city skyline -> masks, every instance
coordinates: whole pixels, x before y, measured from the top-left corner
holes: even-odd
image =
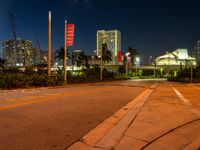
[[[155,57],[160,55],[167,51],[172,51],[177,48],[187,48],[192,51],[196,41],[200,39],[200,33],[198,15],[199,17],[198,7],[200,3],[196,0],[189,1],[185,0],[181,1],[170,1],[164,2],[156,1],[150,2],[146,0],[140,1],[133,1],[129,0],[125,1],[116,1],[112,0],[108,1],[104,0],[103,1],[97,0],[98,1],[84,0],[68,0],[52,1],[47,4],[38,0],[32,1],[2,0],[0,3],[0,18],[1,22],[0,27],[0,43],[4,40],[11,39],[13,38],[12,33],[11,23],[8,12],[10,12],[14,15],[17,33],[17,36],[30,40],[34,42],[37,37],[40,40],[42,49],[47,49],[47,23],[48,11],[52,10],[52,46],[54,50],[63,45],[63,41],[64,19],[67,19],[71,23],[75,24],[75,43],[74,47],[68,49],[72,50],[77,49],[81,49],[85,50],[86,54],[91,54],[96,47],[96,30],[117,30],[121,31],[122,37],[122,50],[125,51],[128,46],[131,46],[139,51],[141,55],[147,59],[151,54]]]

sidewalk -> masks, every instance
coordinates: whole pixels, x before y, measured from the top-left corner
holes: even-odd
[[[147,89],[123,108],[116,113],[79,140],[67,149],[70,150],[132,150],[149,149],[153,150],[168,149],[173,150],[186,148],[187,150],[198,149],[200,146],[200,116],[189,110],[187,106],[182,103],[172,89],[167,83],[152,86],[151,88]]]

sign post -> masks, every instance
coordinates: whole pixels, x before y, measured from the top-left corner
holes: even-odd
[[[67,73],[66,68],[67,64],[66,66],[67,62],[66,64],[67,50],[67,46],[66,42],[67,34],[67,20],[65,20],[65,27],[64,31],[65,29],[64,34],[64,65],[63,63],[64,67],[64,82],[66,85],[67,81]]]

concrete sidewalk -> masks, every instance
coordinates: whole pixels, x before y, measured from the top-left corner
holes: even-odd
[[[191,150],[200,148],[200,121],[199,110],[190,109],[189,106],[185,105],[176,94],[173,89],[169,84],[165,83],[159,83],[157,86],[155,85],[147,89],[123,108],[116,113],[112,116],[103,122],[93,130],[83,137],[78,141],[68,148],[68,150],[115,150],[132,150],[149,149],[153,150],[168,149],[172,150],[183,149]]]

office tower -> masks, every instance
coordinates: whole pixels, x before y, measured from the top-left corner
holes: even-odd
[[[33,63],[33,54],[32,41],[28,40],[25,40],[21,38],[17,38],[16,41],[16,48],[15,46],[15,42],[12,38],[11,40],[6,40],[2,42],[2,53],[3,59],[7,60],[6,61],[6,65],[9,66],[13,66],[11,67],[18,66],[31,66]]]
[[[200,65],[200,41],[199,39],[196,43],[195,47],[194,45],[193,55],[196,59],[197,65]]]
[[[97,33],[97,56],[100,57],[101,55],[102,47],[103,43],[107,45],[107,50],[109,50],[112,54],[112,60],[111,64],[117,64],[117,61],[118,51],[121,51],[121,32],[118,30],[106,30],[108,31],[102,30],[98,30]]]

